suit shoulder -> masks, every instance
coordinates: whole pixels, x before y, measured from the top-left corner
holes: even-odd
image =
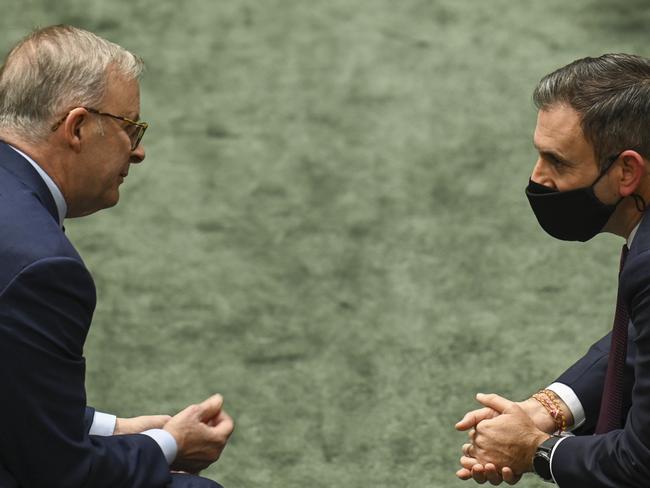
[[[20,187],[8,189],[4,187],[0,196],[0,227],[3,235],[0,241],[0,290],[4,289],[7,284],[23,269],[33,263],[43,259],[60,257],[73,259],[83,263],[80,257],[59,226],[52,216],[33,193],[28,188]]]

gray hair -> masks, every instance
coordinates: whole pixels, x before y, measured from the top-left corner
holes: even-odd
[[[41,142],[49,136],[52,125],[57,117],[64,117],[66,110],[80,106],[95,107],[103,101],[110,73],[114,72],[128,79],[139,79],[145,65],[140,58],[121,47],[90,32],[67,25],[57,25],[36,30],[20,42],[9,52],[0,71],[0,132],[34,143]]]
[[[628,149],[635,150],[647,159],[650,155],[650,60],[641,56],[626,54],[606,54],[596,58],[588,57],[577,60],[545,76],[536,87],[533,96],[534,103],[539,110],[547,109],[556,104],[566,104],[574,109],[580,117],[583,134],[593,147],[596,159],[602,169],[615,156]]]

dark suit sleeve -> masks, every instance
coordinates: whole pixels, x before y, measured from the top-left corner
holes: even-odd
[[[631,402],[624,428],[600,435],[570,437],[563,441],[554,452],[552,468],[555,479],[560,487],[588,486],[594,488],[647,487],[650,476],[650,389],[650,272],[650,253],[643,253],[627,264],[621,280],[623,297],[628,307],[635,334],[633,342],[636,357],[634,369],[636,379],[632,392]]]
[[[95,409],[87,406],[85,409],[84,414],[84,424],[86,433],[89,433],[90,429],[92,426],[94,419]]]
[[[169,467],[159,446],[148,436],[137,434],[133,435],[102,437],[88,435],[86,415],[84,342],[92,316],[95,300],[94,284],[85,267],[79,261],[69,258],[43,259],[25,268],[0,294],[0,381],[3,391],[3,399],[0,403],[0,416],[3,420],[0,448],[3,465],[18,481],[21,486],[39,487],[43,486],[90,487],[165,487],[170,480]]]
[[[581,403],[585,416],[585,423],[573,432],[577,435],[584,435],[593,434],[598,418],[603,391],[611,339],[611,332],[602,338],[590,347],[586,354],[560,376],[556,381],[571,387]],[[634,381],[634,364],[636,357],[636,346],[634,342],[636,334],[631,322],[628,331],[628,340],[624,390],[623,395],[625,399],[623,407],[624,413],[629,409],[632,388]]]

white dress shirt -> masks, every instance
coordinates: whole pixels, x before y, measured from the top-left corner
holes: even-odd
[[[20,150],[10,145],[11,148],[27,160],[35,169],[41,177],[47,186],[55,202],[57,208],[59,224],[62,228],[64,219],[67,214],[67,205],[62,193],[56,184],[48,174],[30,157]],[[167,461],[170,465],[175,460],[177,453],[177,444],[172,434],[162,429],[151,429],[140,433],[151,437],[159,445]],[[106,436],[113,435],[116,423],[116,416],[109,414],[95,411],[93,422],[89,431],[89,435]]]

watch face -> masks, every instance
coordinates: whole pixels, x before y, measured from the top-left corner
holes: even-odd
[[[550,470],[550,457],[547,452],[542,451],[538,451],[535,455],[533,462],[533,466],[535,473],[539,475],[542,479],[546,480],[550,480],[552,478]]]

